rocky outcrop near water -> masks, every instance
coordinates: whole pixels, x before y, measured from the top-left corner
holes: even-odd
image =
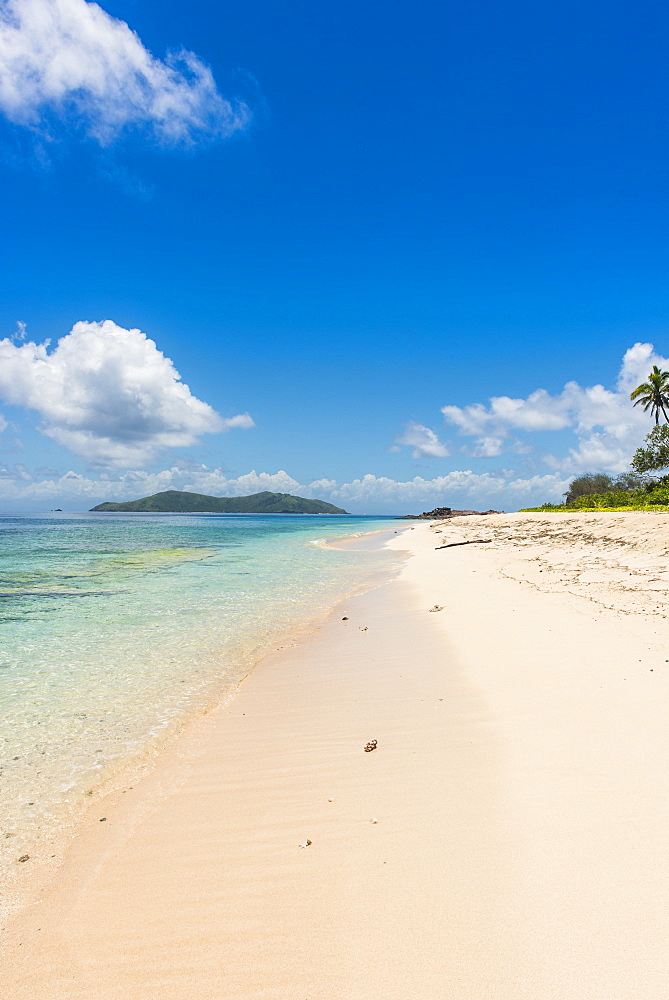
[[[456,517],[476,515],[480,516],[487,515],[504,513],[492,509],[484,511],[466,510],[459,510],[446,507],[439,507],[430,511],[419,514],[415,514],[403,515],[397,519],[422,519],[437,520],[448,519]]]

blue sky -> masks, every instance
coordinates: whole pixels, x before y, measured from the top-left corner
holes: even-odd
[[[0,509],[83,509],[102,499],[124,499],[170,487],[229,495],[272,488],[317,495],[358,512],[418,510],[441,504],[511,508],[560,497],[571,474],[624,469],[650,423],[625,397],[667,350],[667,6],[663,3],[497,3],[257,2],[108,0],[99,7],[81,0],[0,0],[0,206],[3,223],[0,327]]]

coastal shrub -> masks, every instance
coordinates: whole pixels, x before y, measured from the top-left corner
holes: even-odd
[[[565,511],[610,510],[649,510],[669,507],[669,476],[663,480],[649,483],[644,488],[631,490],[611,489],[598,494],[584,494],[571,501],[560,505],[554,504],[545,504],[538,507],[524,509],[528,511]]]
[[[647,503],[654,505],[662,505],[669,504],[669,486],[664,485],[653,489],[644,495]]]
[[[632,472],[623,473],[616,477],[613,486],[614,489],[629,491],[647,490],[653,487],[654,481],[649,479],[645,476]]]
[[[577,508],[565,505],[545,504],[538,507],[528,508],[524,508],[519,512],[544,512],[567,513],[590,512],[598,511],[603,512],[638,511],[669,511],[669,505],[655,504],[649,504],[646,500],[642,503],[633,503],[617,506],[582,506]]]
[[[607,474],[601,473],[586,473],[571,480],[568,491],[564,495],[566,504],[572,503],[584,496],[603,495],[613,491],[635,491],[645,487],[646,481],[643,476],[635,473],[624,473],[615,478]]]
[[[571,503],[583,496],[596,494],[600,494],[610,489],[613,483],[612,477],[603,473],[587,473],[573,479],[570,484],[567,493],[564,494],[566,503]]]
[[[632,459],[631,466],[636,473],[645,473],[659,470],[669,467],[669,424],[655,426],[645,439],[645,447],[638,448]]]
[[[609,508],[629,505],[630,503],[647,502],[645,493],[611,489],[602,493],[589,495],[585,495],[565,504],[568,508],[576,510],[581,509],[586,509]]]
[[[636,463],[637,471],[621,474],[615,478],[605,473],[588,473],[573,479],[562,504],[546,504],[524,510],[537,512],[595,510],[656,510],[669,508],[669,474],[653,479],[641,473],[641,462]],[[660,434],[669,424],[654,429],[657,433],[653,438],[653,431],[646,440],[653,440],[658,447],[665,439],[669,455],[669,429],[666,435]]]

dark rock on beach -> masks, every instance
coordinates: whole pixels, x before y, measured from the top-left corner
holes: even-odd
[[[504,513],[496,510],[479,511],[471,510],[458,510],[446,507],[438,507],[431,511],[416,515],[403,515],[397,519],[428,519],[432,520],[474,515],[486,515]]]

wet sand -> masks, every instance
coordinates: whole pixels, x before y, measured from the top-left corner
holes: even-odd
[[[69,851],[57,879],[39,901],[11,920],[4,929],[0,994],[13,1000],[281,998],[471,1000],[654,1000],[666,994],[668,821],[666,736],[669,670],[669,515],[627,514],[466,518],[404,530],[390,544],[413,552],[398,578],[348,602],[310,639],[261,662],[231,702],[193,723],[148,777],[98,805]],[[485,544],[435,547],[480,538]]]

